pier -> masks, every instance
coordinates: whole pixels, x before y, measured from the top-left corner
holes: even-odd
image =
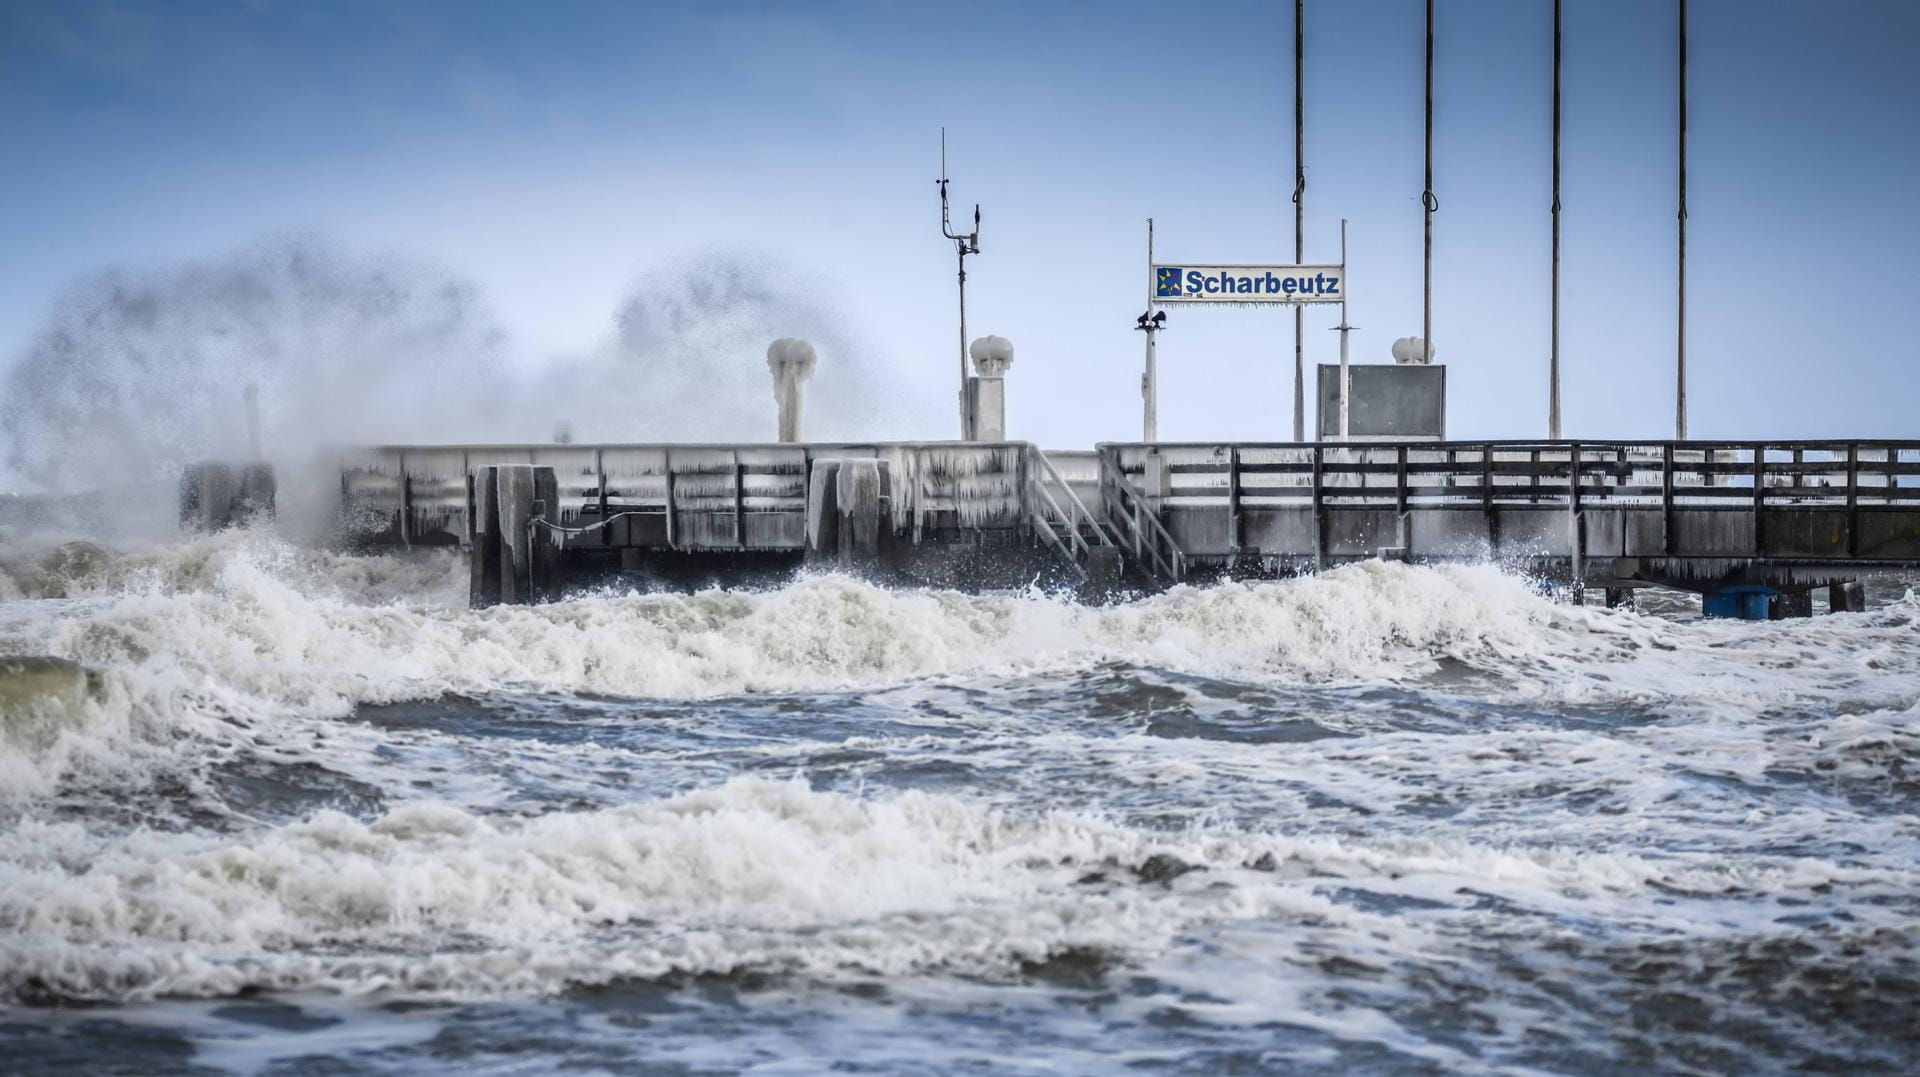
[[[541,600],[593,579],[638,571],[667,581],[732,583],[776,578],[810,564],[844,567],[893,582],[975,589],[1039,584],[1077,587],[1090,597],[1218,579],[1292,576],[1375,556],[1429,563],[1494,560],[1579,591],[1597,587],[1615,604],[1639,586],[1668,586],[1702,593],[1709,613],[1758,619],[1807,613],[1813,588],[1827,588],[1831,609],[1858,609],[1863,575],[1920,568],[1920,441],[1401,441],[1305,443],[1103,443],[1091,451],[1043,451],[1024,441],[847,444],[392,446],[352,450],[341,459],[342,517],[349,541],[368,546],[463,545],[475,561],[474,603]]]

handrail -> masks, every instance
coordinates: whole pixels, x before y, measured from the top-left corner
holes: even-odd
[[[1110,480],[1117,496],[1108,507],[1110,520],[1116,520],[1134,540],[1133,547],[1136,559],[1144,555],[1151,558],[1153,570],[1160,576],[1177,581],[1183,578],[1185,569],[1184,554],[1146,501],[1144,495],[1128,481],[1124,473],[1104,450],[1098,453],[1101,468],[1103,491]],[[1150,524],[1155,537],[1165,543],[1170,557],[1163,558],[1154,543],[1143,541],[1141,519]],[[1124,506],[1116,502],[1131,499],[1133,511],[1130,515]]]
[[[1079,519],[1084,518],[1103,546],[1117,546],[1115,539],[1109,535],[1105,527],[1085,505],[1078,495],[1041,450],[1029,443],[1028,452],[1039,464],[1049,481],[1063,492],[1078,516],[1063,510],[1043,484],[1039,488],[1060,515],[1068,521],[1069,527],[1077,533]]]
[[[1084,539],[1079,535],[1072,519],[1053,497],[1038,478],[1030,477],[1028,481],[1029,492],[1038,494],[1067,525],[1068,537],[1072,550],[1081,551],[1087,547]],[[1053,535],[1054,524],[1036,506],[1029,503],[1030,514],[1049,535]]]

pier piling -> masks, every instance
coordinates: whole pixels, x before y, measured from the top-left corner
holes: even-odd
[[[179,518],[182,529],[211,533],[239,524],[261,514],[271,516],[275,509],[276,487],[275,471],[270,464],[258,463],[236,467],[222,462],[203,462],[187,466],[182,475],[179,488]]]
[[[477,608],[497,604],[531,604],[551,600],[560,546],[545,524],[557,524],[559,498],[556,470],[549,465],[487,465],[474,470],[469,479],[470,559],[470,603]]]
[[[1830,585],[1827,590],[1830,613],[1854,612],[1866,612],[1866,598],[1863,584],[1857,581],[1848,581]]]

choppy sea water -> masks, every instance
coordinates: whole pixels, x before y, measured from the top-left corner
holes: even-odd
[[[1882,582],[1868,612],[1762,625],[1558,605],[1499,569],[1360,564],[1304,580],[1187,589],[1097,610],[1047,596],[894,592],[827,575],[765,593],[599,594],[537,609],[465,610],[463,564],[448,556],[358,558],[301,550],[256,531],[136,552],[13,562],[0,584],[0,653],[62,655],[103,671],[100,696],[80,706],[3,715],[0,760],[0,1070],[28,1073],[1325,1073],[1913,1072],[1920,1060],[1920,597]]]

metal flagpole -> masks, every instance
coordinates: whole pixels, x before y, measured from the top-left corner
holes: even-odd
[[[1147,313],[1141,324],[1145,331],[1146,340],[1145,369],[1143,381],[1143,441],[1149,443],[1157,441],[1157,406],[1156,327],[1151,319],[1155,309],[1155,285],[1153,267],[1153,221],[1150,217],[1147,221]]]
[[[1677,267],[1678,273],[1677,320],[1676,440],[1686,440],[1688,436],[1686,390],[1686,233],[1687,86],[1686,69],[1687,45],[1687,0],[1678,0],[1678,160]]]
[[[1432,235],[1432,217],[1439,204],[1433,190],[1433,68],[1434,0],[1426,0],[1425,81],[1425,179],[1422,199],[1424,215],[1423,325],[1422,344],[1424,361],[1431,364],[1432,352],[1431,329]]]
[[[1557,441],[1561,436],[1560,319],[1561,177],[1561,136],[1562,0],[1555,0],[1553,18],[1551,232],[1551,314],[1550,393],[1548,421],[1548,439]]]
[[[1295,93],[1294,126],[1295,182],[1292,198],[1295,210],[1295,265],[1303,262],[1303,221],[1305,181],[1303,155],[1303,14],[1304,0],[1295,0],[1294,45],[1294,89]],[[1295,355],[1293,418],[1293,438],[1295,442],[1305,441],[1304,410],[1303,306],[1294,305]]]

